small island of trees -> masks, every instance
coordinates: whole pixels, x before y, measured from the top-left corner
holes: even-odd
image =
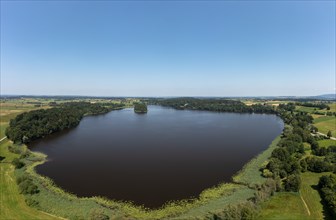
[[[147,111],[147,105],[144,103],[134,103],[134,112],[137,113],[147,113],[148,109]]]

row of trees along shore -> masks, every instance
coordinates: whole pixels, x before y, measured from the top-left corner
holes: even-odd
[[[73,102],[66,103],[60,104],[53,108],[47,109],[43,109],[31,111],[20,114],[14,119],[10,120],[9,126],[6,130],[6,136],[10,139],[17,143],[28,143],[32,141],[46,136],[53,133],[77,126],[82,118],[86,115],[90,115],[101,114],[106,113],[114,109],[118,109],[123,107],[123,104],[105,103],[74,102]]]
[[[225,99],[219,98],[218,99],[208,98],[201,99],[195,98],[173,98],[169,99],[161,99],[149,100],[154,104],[158,104],[163,106],[172,107],[176,109],[200,110],[221,112],[225,112],[248,113],[273,113],[273,114],[277,113],[274,106],[259,104],[247,105],[240,101],[236,100]]]
[[[313,118],[310,114],[303,112],[295,112],[295,103],[281,104],[277,107],[259,104],[248,106],[239,101],[219,99],[207,99],[181,98],[177,99],[154,99],[149,101],[150,104],[158,104],[179,109],[206,110],[210,111],[231,112],[246,113],[250,112],[255,113],[270,113],[279,115],[286,124],[277,147],[273,151],[270,158],[260,167],[260,174],[265,177],[265,182],[260,185],[248,186],[254,188],[256,192],[253,198],[236,205],[232,205],[228,206],[222,210],[209,213],[213,219],[251,219],[256,218],[260,203],[266,200],[276,192],[287,191],[298,192],[300,188],[301,182],[300,174],[307,171],[319,173],[329,171],[331,175],[322,176],[318,185],[322,197],[326,204],[331,216],[336,217],[336,179],[335,175],[336,169],[336,146],[320,147],[318,141],[325,137],[312,136],[311,133]],[[52,109],[32,111],[22,114],[10,122],[10,125],[6,132],[9,138],[17,142],[27,143],[35,139],[60,130],[77,125],[82,117],[87,114],[97,114],[106,112],[114,108],[119,108],[123,105],[114,105],[106,106],[102,104],[76,103],[69,103]],[[311,147],[311,152],[308,156],[305,150],[304,143],[308,143]],[[18,170],[26,164],[15,161],[15,165]],[[38,189],[28,189],[34,193],[38,193]]]

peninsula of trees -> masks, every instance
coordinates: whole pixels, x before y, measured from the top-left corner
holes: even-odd
[[[83,116],[88,115],[92,115],[106,113],[114,109],[120,108],[124,106],[123,104],[101,103],[77,102],[70,102],[68,103],[64,103],[54,108],[37,110],[32,111],[23,113],[19,115],[14,119],[10,120],[9,126],[6,130],[6,136],[10,139],[17,143],[28,143],[34,140],[38,139],[55,132],[61,131],[65,129],[74,127],[78,125]]]
[[[147,113],[148,109],[147,111],[147,105],[144,103],[134,103],[134,112],[137,113]]]

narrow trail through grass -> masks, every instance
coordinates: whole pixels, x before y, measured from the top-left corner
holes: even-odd
[[[305,206],[306,209],[309,216],[311,215],[310,211],[306,203],[301,194],[300,193],[300,197]]]

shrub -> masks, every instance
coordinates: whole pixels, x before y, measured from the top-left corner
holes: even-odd
[[[284,186],[286,191],[291,191],[298,192],[301,184],[301,179],[299,175],[297,174],[293,174],[289,176],[288,176],[286,180],[285,181]]]
[[[21,151],[17,146],[13,146],[12,145],[8,146],[9,153],[10,152],[16,154],[20,154],[21,152]]]
[[[108,215],[105,214],[103,210],[99,209],[94,209],[90,212],[89,219],[92,220],[108,220],[110,219]]]
[[[269,170],[268,169],[264,169],[262,175],[262,176],[266,178],[273,177],[273,173]]]
[[[333,169],[333,165],[324,160],[324,159],[313,156],[314,157],[308,157],[305,159],[307,164],[307,169],[310,171],[319,173],[321,172],[332,171]]]
[[[33,182],[31,179],[27,179],[23,181],[19,184],[20,193],[25,194],[30,194],[30,195],[34,194],[39,193],[39,189],[38,188]]]
[[[25,167],[25,163],[23,163],[20,159],[16,158],[14,160],[13,158],[12,164],[16,167],[14,168],[19,169],[23,167],[24,165]]]
[[[25,201],[28,206],[34,207],[38,207],[39,206],[39,202],[31,198],[26,198]]]
[[[30,180],[29,176],[25,174],[21,175],[16,178],[16,183],[19,184],[22,182],[27,181],[25,180]]]
[[[237,205],[230,205],[223,210],[223,211],[219,213],[213,214],[212,219],[221,220],[226,220],[245,219],[255,219],[255,218],[257,214],[256,205],[252,202],[248,201],[248,202],[241,203]]]

